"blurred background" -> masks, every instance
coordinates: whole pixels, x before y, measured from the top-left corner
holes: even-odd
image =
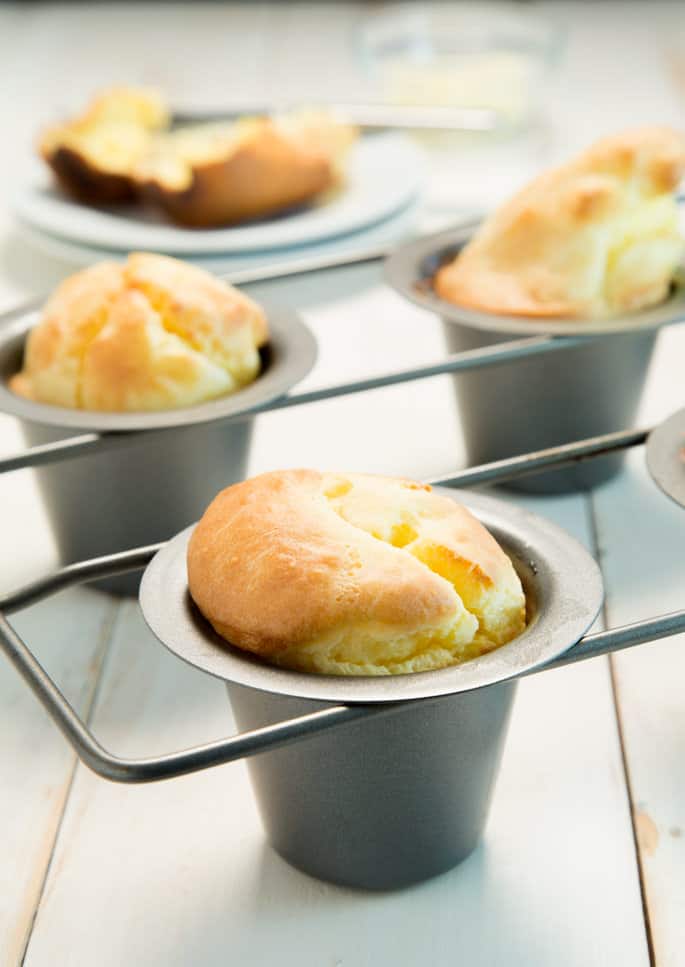
[[[0,112],[6,132],[0,163],[0,197],[5,219],[23,174],[35,163],[32,148],[41,125],[79,109],[98,88],[117,83],[154,85],[164,91],[175,110],[192,114],[270,109],[297,104],[355,103],[462,109],[466,130],[415,135],[430,159],[431,173],[422,188],[422,215],[433,222],[489,208],[541,168],[583,146],[601,134],[636,122],[682,121],[685,89],[685,7],[679,2],[560,2],[502,3],[447,1],[440,3],[259,3],[4,3],[0,5],[0,48],[2,52]],[[0,255],[19,291],[31,288],[13,234]]]

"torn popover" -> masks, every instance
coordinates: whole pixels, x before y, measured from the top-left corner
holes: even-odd
[[[180,128],[156,138],[149,153],[141,160],[136,173],[142,195],[148,202],[160,208],[176,223],[196,227],[212,227],[236,223],[276,213],[311,200],[336,185],[340,177],[344,158],[355,136],[354,130],[323,113],[304,112],[275,118],[243,118],[233,122],[202,124]]]
[[[459,663],[506,644],[525,630],[526,604],[523,587],[509,558],[486,529],[469,511],[449,498],[434,494],[429,486],[407,480],[355,474],[322,473],[311,470],[290,470],[264,474],[223,490],[210,505],[192,534],[187,559],[189,592],[200,611],[222,637],[232,645],[286,668],[335,675],[383,675],[425,671]]]
[[[45,129],[39,140],[39,152],[54,173],[60,186],[70,195],[85,204],[109,204],[133,200],[137,192],[135,168],[149,149],[152,133],[169,126],[169,114],[164,99],[155,91],[144,88],[114,87],[95,97],[82,113],[74,118]]]
[[[199,268],[166,256],[140,253],[130,255],[124,264],[103,262],[74,274],[59,285],[44,307],[40,321],[29,334],[25,348],[23,369],[9,381],[11,390],[37,402],[96,411],[149,411],[188,406],[232,392],[256,379],[260,369],[259,348],[268,340],[268,325],[262,308],[231,286]]]
[[[433,288],[442,299],[471,309],[508,316],[604,318],[658,304],[666,298],[685,251],[685,243],[679,231],[675,193],[685,169],[685,136],[669,127],[643,127],[604,138],[570,162],[542,174],[490,216],[452,262],[438,270]]]
[[[47,128],[39,139],[39,151],[64,190],[78,201],[91,205],[131,202],[153,206],[179,225],[202,228],[228,225],[281,212],[313,200],[340,182],[347,153],[356,137],[356,130],[323,111],[302,111],[271,117],[244,117],[231,121],[192,124],[174,129],[168,105],[157,92],[144,88],[114,87],[96,96],[79,116]]]

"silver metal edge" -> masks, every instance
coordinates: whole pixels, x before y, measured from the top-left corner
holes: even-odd
[[[650,433],[646,445],[646,460],[648,469],[653,480],[664,494],[681,507],[685,507],[685,408],[673,414]]]
[[[421,129],[455,131],[490,131],[503,126],[498,113],[490,108],[410,105],[375,102],[335,102],[326,102],[322,109],[335,115],[340,119],[361,128],[374,129],[396,128],[401,129]],[[297,109],[301,101],[279,102],[275,104],[229,106],[227,110],[181,110],[171,113],[174,125],[195,124],[210,121],[223,121],[244,116],[267,115]]]

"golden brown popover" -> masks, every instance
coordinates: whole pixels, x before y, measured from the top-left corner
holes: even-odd
[[[675,192],[685,169],[685,136],[668,127],[644,127],[604,138],[573,160],[538,177],[485,220],[475,235],[452,262],[439,270],[434,281],[435,291],[446,301],[479,311],[516,316],[600,318],[638,310],[665,300],[685,249],[679,229]]]
[[[305,113],[273,118],[244,118],[234,122],[200,124],[179,129],[157,137],[151,150],[138,164],[137,175],[142,197],[162,210],[176,223],[194,227],[209,227],[233,224],[276,213],[309,201],[335,185],[340,177],[342,161],[355,135],[353,129],[337,122],[326,114]]]
[[[356,474],[321,473],[313,470],[288,470],[265,474],[227,488],[216,497],[193,532],[187,558],[189,590],[198,608],[220,635],[233,645],[286,668],[336,675],[382,675],[432,670],[467,660],[509,642],[525,629],[526,605],[523,588],[510,560],[484,526],[461,505],[414,481]]]
[[[106,261],[74,274],[60,285],[45,305],[40,322],[30,333],[26,343],[23,370],[10,380],[10,389],[37,402],[96,411],[147,411],[187,406],[235,391],[256,378],[260,368],[259,347],[267,341],[268,329],[264,312],[256,303],[232,287],[199,268],[165,256],[141,253],[130,255],[125,265]]]

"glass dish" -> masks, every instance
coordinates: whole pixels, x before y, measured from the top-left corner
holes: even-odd
[[[490,112],[493,127],[518,127],[532,120],[539,111],[546,78],[559,55],[562,44],[561,32],[552,24],[514,5],[446,2],[442,3],[398,3],[364,19],[358,34],[358,50],[370,85],[369,98],[383,103],[482,110]]]

